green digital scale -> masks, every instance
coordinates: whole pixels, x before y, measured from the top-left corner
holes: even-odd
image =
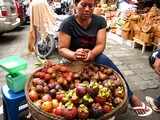
[[[17,93],[23,90],[24,90],[25,84],[28,78],[28,76],[25,72],[21,71],[27,68],[27,64],[26,60],[23,59],[17,56],[12,56],[10,57],[4,58],[0,60],[0,67],[9,73],[9,74],[6,75],[6,82],[8,86],[9,89],[15,93]]]

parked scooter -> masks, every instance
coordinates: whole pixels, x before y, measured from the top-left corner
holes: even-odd
[[[37,34],[35,49],[36,55],[40,57],[41,58],[46,58],[50,56],[53,52],[54,51],[58,48],[58,33],[59,27],[61,23],[64,19],[68,17],[68,15],[57,15],[56,18],[56,23],[54,27],[54,28],[49,27],[51,26],[45,25],[44,24],[47,33],[49,34],[45,37],[46,36],[40,36],[39,30],[37,30]]]
[[[65,12],[68,8],[66,7],[68,7],[66,3],[65,4],[65,5],[61,3],[62,7],[63,8],[59,8],[57,12],[56,10],[58,9],[53,10],[56,12],[54,13],[57,13],[56,19],[56,23],[54,27],[55,28],[52,28],[46,24],[45,26],[44,24],[45,28],[45,29],[48,34],[46,37],[44,35],[40,36],[40,34],[37,26],[36,30],[37,28],[36,40],[35,51],[36,55],[40,57],[41,58],[46,58],[50,56],[53,52],[54,51],[58,48],[58,33],[59,27],[62,21],[70,15],[65,14]]]

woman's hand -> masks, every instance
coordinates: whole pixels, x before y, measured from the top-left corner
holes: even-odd
[[[85,60],[83,61],[88,62],[89,62],[93,60],[93,57],[92,50],[88,49],[85,49],[84,51],[86,54],[87,55]]]
[[[87,57],[87,54],[83,48],[79,48],[81,49],[78,49],[75,51],[74,58],[76,60],[84,61]]]
[[[92,51],[93,50],[87,49],[79,48],[81,49],[78,49],[75,51],[74,58],[76,60],[82,61],[89,62],[93,60],[93,56]]]

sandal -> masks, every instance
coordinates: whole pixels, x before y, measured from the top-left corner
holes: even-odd
[[[160,112],[160,109],[156,108],[158,109],[155,109],[156,106],[155,106],[153,101],[155,100],[151,97],[147,96],[146,95],[145,99],[151,106],[154,111],[156,112]]]
[[[134,110],[139,110],[147,108],[146,107],[144,103],[142,101],[142,106],[138,107],[133,107],[129,106],[129,109],[133,110],[135,114],[141,117],[149,116],[152,112],[152,109],[151,108],[147,106],[149,109],[149,111],[147,111],[143,114],[137,113],[136,114]]]

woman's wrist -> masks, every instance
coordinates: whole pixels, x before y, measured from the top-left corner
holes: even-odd
[[[76,58],[75,52],[73,52],[71,57],[73,61],[74,60],[75,62]]]
[[[91,50],[92,59],[93,59],[99,55],[101,53],[98,52],[97,54],[97,51]]]

